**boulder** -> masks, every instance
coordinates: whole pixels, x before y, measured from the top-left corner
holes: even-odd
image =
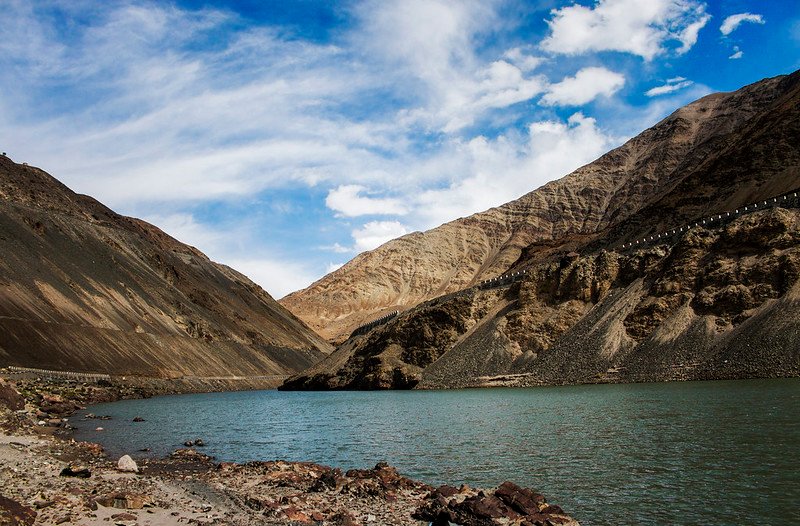
[[[71,477],[84,478],[88,478],[91,476],[91,472],[88,467],[80,465],[75,465],[71,464],[61,470],[58,476]]]
[[[142,417],[138,416],[137,416],[133,418],[132,422],[143,422],[145,421]]]
[[[99,497],[93,500],[95,503],[107,507],[113,507],[119,509],[140,509],[152,505],[150,497],[145,495],[125,492],[115,492],[107,495]]]
[[[561,525],[578,526],[577,521],[564,514],[560,507],[546,504],[544,497],[533,490],[520,487],[510,482],[506,482],[493,491],[474,490],[465,486],[457,491],[453,487],[443,486],[430,492],[413,514],[414,518],[430,521],[436,526],[443,526],[454,523],[466,526],[497,526],[509,524],[517,524],[529,526]]]
[[[25,408],[25,399],[11,384],[0,378],[0,406],[4,406],[11,410],[21,410]]]
[[[9,498],[0,495],[0,524],[11,526],[32,526],[36,520],[37,512],[31,508]]]
[[[128,455],[123,455],[118,461],[117,468],[119,471],[128,472],[138,473],[139,469],[135,461]]]
[[[543,495],[539,494],[532,490],[527,488],[522,488],[512,482],[506,481],[495,490],[495,495],[511,508],[523,515],[535,514],[540,512],[545,503],[545,499]]]

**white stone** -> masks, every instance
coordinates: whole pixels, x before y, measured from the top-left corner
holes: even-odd
[[[138,473],[138,467],[135,461],[128,455],[124,455],[119,459],[117,467],[119,471],[127,472],[131,472]]]

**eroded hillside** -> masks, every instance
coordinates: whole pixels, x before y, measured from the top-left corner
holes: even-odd
[[[452,290],[449,285],[431,294],[438,296],[405,311],[395,319],[342,345],[332,356],[287,382],[285,388],[391,388],[645,380],[788,375],[800,375],[800,352],[797,272],[798,226],[796,200],[778,208],[739,215],[724,227],[708,225],[633,250],[627,244],[689,223],[737,209],[800,188],[800,72],[756,83],[733,93],[711,95],[680,109],[663,121],[589,165],[510,204],[415,236],[419,243],[442,236],[455,239],[465,223],[488,217],[509,217],[525,203],[540,203],[503,224],[526,244],[518,248],[501,235],[497,240],[507,256],[498,267],[478,265],[468,284],[503,273],[526,271],[523,280],[504,288],[472,288],[460,294],[440,294]],[[363,264],[413,242],[408,236],[355,259],[343,278],[333,274],[311,287],[321,287],[317,307],[329,294],[353,294],[346,283]],[[377,285],[360,285],[364,289],[386,287],[380,260],[362,272],[379,277]],[[425,274],[426,265],[444,269],[441,259],[424,259],[418,273]],[[341,312],[349,308],[343,295]],[[451,262],[453,273],[463,267]]]
[[[773,208],[744,216],[719,229],[695,228],[670,242],[630,251],[601,251],[584,255],[570,253],[529,267],[521,280],[504,287],[484,289],[477,288],[422,304],[364,336],[351,339],[332,356],[286,383],[286,389],[336,389],[437,388],[502,385],[524,385],[800,375],[800,209]]]
[[[768,79],[731,93],[710,95],[676,111],[661,122],[593,162],[510,203],[424,232],[409,234],[354,258],[351,262],[308,287],[281,299],[281,303],[331,341],[342,341],[359,325],[395,309],[406,309],[433,298],[468,287],[478,281],[500,275],[533,254],[580,247],[617,228],[615,241],[721,210],[788,191],[798,185],[798,160],[796,123],[799,74]],[[636,215],[650,206],[653,214]]]
[[[195,248],[182,244],[146,222],[116,214],[92,198],[76,194],[40,169],[17,164],[4,156],[0,158],[0,358],[2,364],[75,371],[87,371],[167,377],[194,376],[262,376],[291,374],[307,367],[330,350],[328,345],[258,286],[234,269],[214,263]]]

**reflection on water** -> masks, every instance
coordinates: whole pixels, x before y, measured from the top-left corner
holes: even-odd
[[[386,392],[335,392],[311,393],[270,391],[173,396],[93,406],[86,411],[113,416],[101,434],[93,431],[96,423],[73,417],[80,439],[101,441],[112,454],[129,453],[147,447],[160,456],[168,453],[188,439],[202,437],[207,445],[204,451],[222,460],[308,460],[344,468],[367,467],[385,459],[407,475],[425,482],[493,486],[507,479],[539,490],[585,524],[800,524],[800,379],[582,386],[522,389]],[[145,422],[131,423],[136,415],[146,418]]]

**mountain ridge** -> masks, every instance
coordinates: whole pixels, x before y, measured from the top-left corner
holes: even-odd
[[[333,355],[286,382],[286,389],[357,389],[561,383],[787,375],[800,375],[799,332],[791,317],[799,312],[794,290],[799,275],[797,211],[777,209],[737,219],[721,231],[699,228],[670,241],[623,254],[616,250],[625,243],[716,213],[761,200],[800,187],[800,72],[756,82],[733,93],[709,95],[678,110],[648,130],[569,175],[523,196],[525,200],[541,202],[552,195],[566,203],[553,208],[532,210],[533,217],[523,217],[524,227],[548,225],[540,216],[565,217],[563,226],[552,225],[551,235],[532,239],[504,271],[529,270],[521,281],[505,289],[479,290],[427,299],[365,335],[345,342]],[[777,330],[785,348],[767,348],[752,335]],[[736,234],[749,241],[747,246],[737,246]],[[752,355],[736,346],[747,340]],[[700,364],[690,371],[681,369],[687,363]],[[580,217],[563,212],[581,211]]]
[[[481,280],[497,276],[512,268],[526,247],[537,242],[544,243],[573,235],[580,241],[585,236],[594,236],[611,224],[631,215],[656,195],[662,195],[675,181],[664,175],[676,170],[689,150],[697,150],[703,146],[694,142],[727,133],[731,124],[729,105],[737,105],[738,120],[748,119],[773,101],[774,96],[763,95],[765,85],[774,88],[791,77],[781,76],[758,82],[733,93],[709,95],[677,110],[651,128],[563,178],[549,183],[511,202],[468,217],[455,220],[425,232],[416,232],[391,241],[372,251],[361,254],[337,270],[304,289],[283,298],[279,301],[330,341],[342,341],[356,327],[397,308],[403,310],[440,295],[462,289]],[[743,98],[749,99],[746,105],[737,104]],[[714,118],[699,118],[711,114]]]
[[[238,377],[243,376],[287,375],[308,366],[330,351],[330,346],[244,275],[224,265],[214,263],[200,251],[182,243],[142,220],[119,215],[93,198],[75,193],[43,170],[0,157],[0,243],[5,257],[0,262],[0,358],[5,364],[50,369],[173,378],[188,376]]]

